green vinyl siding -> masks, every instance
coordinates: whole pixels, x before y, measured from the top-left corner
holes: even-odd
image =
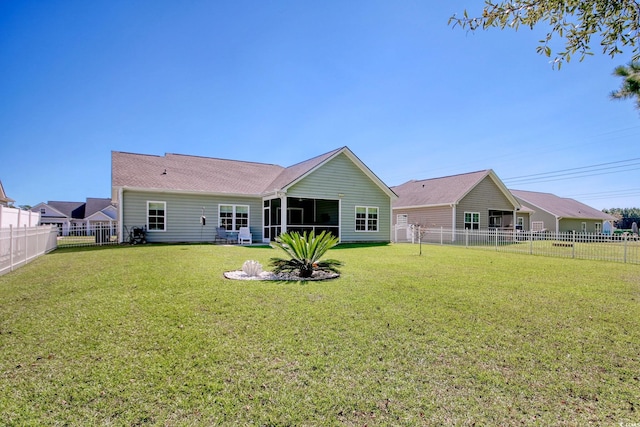
[[[577,233],[581,233],[582,227],[582,222],[586,223],[586,233],[596,233],[596,223],[601,224],[601,230],[602,228],[602,220],[584,219],[568,219],[560,219],[560,232],[570,232],[574,231]]]
[[[464,230],[464,216],[465,212],[476,212],[480,213],[479,229],[487,229],[489,226],[489,210],[500,210],[512,213],[515,209],[513,205],[491,178],[488,176],[481,181],[466,195],[460,201],[456,208],[456,229],[460,230]]]
[[[314,198],[340,201],[340,236],[341,242],[390,241],[391,235],[391,197],[344,154],[340,154],[319,168],[308,175],[288,189],[287,195],[291,197]],[[356,231],[356,206],[378,207],[378,231]]]
[[[262,200],[257,198],[230,196],[232,197],[177,193],[142,192],[125,190],[123,194],[123,217],[124,233],[123,237],[126,242],[127,230],[135,226],[139,227],[147,225],[147,201],[166,202],[165,219],[165,231],[148,230],[147,235],[148,242],[210,242],[214,241],[218,224],[218,211],[219,205],[249,205],[249,225],[254,241],[262,241]],[[203,207],[206,224],[202,226],[200,219],[203,213]]]

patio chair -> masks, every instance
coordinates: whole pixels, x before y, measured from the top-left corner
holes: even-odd
[[[232,238],[224,227],[217,227],[216,230],[216,234],[215,241],[224,241],[224,243],[228,243],[233,240]]]
[[[241,244],[245,243],[252,244],[252,235],[250,231],[249,227],[240,227],[238,235],[238,243]]]

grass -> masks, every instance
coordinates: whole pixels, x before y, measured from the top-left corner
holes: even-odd
[[[224,280],[222,272],[238,269],[247,258],[264,263],[277,253],[272,248],[199,245],[171,246],[149,245],[58,250],[0,278],[0,425],[337,425],[341,426],[386,425],[614,425],[640,422],[640,274],[637,266],[431,246],[423,247],[422,257],[412,245],[339,246],[327,255],[345,262],[340,279],[323,282],[249,282]]]

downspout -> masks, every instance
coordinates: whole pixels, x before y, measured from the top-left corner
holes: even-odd
[[[457,203],[456,205],[455,203],[450,205],[452,209],[452,241],[453,243],[456,239],[456,211]]]
[[[123,187],[120,187],[118,191],[118,229],[119,243],[123,243],[124,239],[123,233],[123,229],[124,225],[123,224],[124,220],[123,213]]]

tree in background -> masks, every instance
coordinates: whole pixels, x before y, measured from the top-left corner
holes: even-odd
[[[636,75],[630,82],[637,82],[637,67],[640,60],[640,0],[555,0],[551,1],[533,0],[519,0],[496,2],[486,0],[480,17],[470,17],[466,9],[462,17],[454,15],[449,19],[449,25],[458,26],[473,31],[495,27],[501,29],[510,28],[517,30],[521,25],[531,28],[540,23],[546,23],[549,28],[545,38],[538,43],[537,52],[549,57],[555,55],[551,66],[560,68],[564,62],[570,62],[573,55],[578,54],[581,62],[587,55],[593,55],[591,47],[592,37],[596,36],[598,42],[602,47],[602,53],[613,57],[623,52],[621,47],[631,48],[632,58],[629,67],[618,67],[615,74],[625,78],[622,88],[613,95],[617,99],[636,98],[640,109],[640,94],[635,85],[627,86],[627,72],[632,71],[630,75]],[[564,48],[554,53],[550,45],[555,35],[564,41]],[[625,74],[618,74],[619,69]]]
[[[640,110],[640,62],[633,62],[626,66],[619,66],[614,71],[614,75],[622,78],[623,80],[620,89],[611,93],[611,97],[614,99],[621,99],[636,98],[636,108]]]
[[[615,223],[616,228],[625,229],[630,229],[633,222],[640,223],[640,208],[634,208],[615,208],[605,209],[602,211],[609,214],[619,219]]]

